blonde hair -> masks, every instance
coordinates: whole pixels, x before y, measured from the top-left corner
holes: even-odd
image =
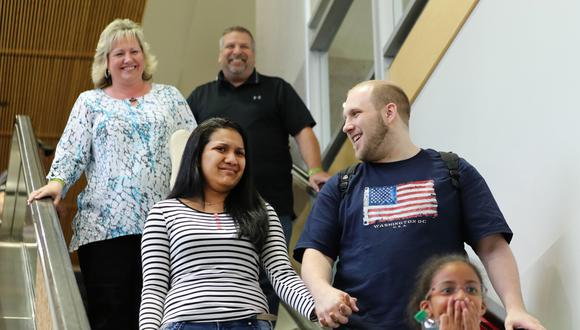
[[[96,49],[92,66],[92,80],[95,88],[105,88],[112,84],[111,77],[106,75],[107,67],[107,57],[113,46],[113,44],[119,40],[130,38],[137,40],[143,53],[145,66],[142,76],[143,81],[148,81],[152,79],[152,75],[157,65],[157,61],[154,55],[150,53],[150,45],[145,41],[142,29],[138,24],[129,19],[115,19],[101,33]]]

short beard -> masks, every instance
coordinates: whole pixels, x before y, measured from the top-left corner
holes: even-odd
[[[376,124],[373,128],[371,132],[366,133],[368,139],[364,148],[361,152],[360,157],[358,157],[361,161],[370,162],[377,161],[382,157],[378,156],[382,153],[381,146],[385,141],[387,135],[389,131],[389,127],[384,123],[380,114],[378,115]]]

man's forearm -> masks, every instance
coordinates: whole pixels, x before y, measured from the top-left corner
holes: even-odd
[[[301,270],[301,277],[308,288],[315,298],[331,286],[332,272],[332,267],[333,263],[332,259],[326,256],[317,250],[311,249],[306,249],[304,253]]]
[[[518,268],[512,252],[509,246],[503,237],[499,234],[484,238],[478,245],[476,251],[482,262],[487,272],[491,282],[495,290],[499,296],[507,312],[511,309],[518,309],[525,310],[521,290]]]
[[[304,161],[309,169],[317,168],[321,168],[321,163],[320,148],[319,143],[311,127],[305,127],[297,134],[294,137],[298,145],[300,153]]]

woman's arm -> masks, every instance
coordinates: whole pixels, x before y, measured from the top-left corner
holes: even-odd
[[[28,204],[33,201],[47,197],[51,197],[57,206],[68,190],[78,179],[86,167],[91,157],[92,125],[92,121],[85,105],[86,99],[82,93],[74,105],[62,135],[57,146],[54,159],[47,177],[49,181],[47,184],[31,193],[28,198]]]
[[[267,210],[269,217],[269,231],[267,239],[261,253],[261,258],[262,264],[273,287],[278,296],[285,302],[306,317],[310,319],[314,314],[314,301],[310,293],[300,278],[290,264],[285,241],[283,231],[278,218],[275,212],[271,206],[267,206]]]
[[[62,197],[64,198],[68,190],[79,178],[85,170],[88,164],[93,157],[92,152],[93,134],[92,130],[93,122],[93,114],[90,108],[94,108],[95,102],[90,96],[95,94],[93,90],[82,94],[78,97],[72,109],[68,120],[57,146],[54,159],[47,177],[48,180],[57,179],[62,180]]]
[[[139,324],[139,329],[159,329],[162,323],[164,303],[169,287],[170,266],[169,261],[170,254],[168,233],[164,216],[160,209],[154,206],[150,212],[143,231],[141,248],[143,272],[143,280],[142,297],[140,309]]]

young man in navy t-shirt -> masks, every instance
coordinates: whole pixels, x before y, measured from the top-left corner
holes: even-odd
[[[428,149],[420,149],[410,140],[409,129],[410,105],[407,97],[400,87],[385,81],[368,81],[359,84],[349,91],[343,113],[345,120],[343,130],[352,142],[356,157],[363,162],[350,178],[346,192],[340,192],[338,176],[332,177],[321,190],[313,207],[305,228],[294,252],[294,257],[302,263],[302,277],[315,298],[317,315],[322,325],[347,329],[405,329],[411,327],[406,322],[405,310],[418,268],[425,260],[434,255],[449,253],[464,253],[464,242],[471,245],[482,261],[497,292],[507,309],[506,328],[544,329],[538,321],[526,312],[523,302],[516,262],[508,244],[512,237],[512,233],[484,180],[474,167],[461,158],[459,162],[459,190],[452,185],[449,169],[438,152]],[[338,259],[336,274],[331,285],[333,262]]]

